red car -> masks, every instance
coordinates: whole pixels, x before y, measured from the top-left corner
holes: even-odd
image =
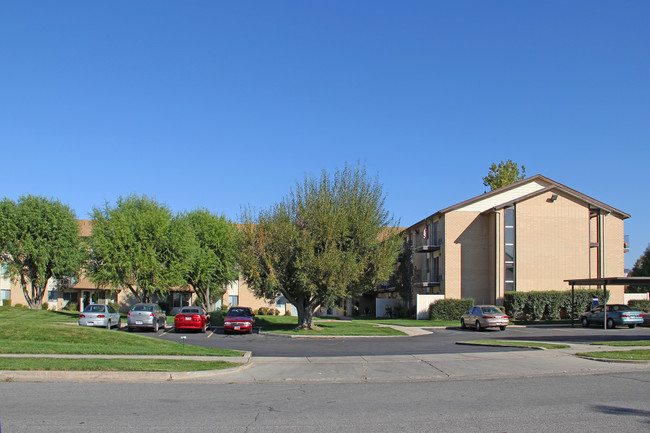
[[[209,315],[207,315],[202,307],[194,306],[186,306],[181,309],[179,313],[175,317],[175,331],[180,332],[185,329],[193,329],[200,330],[200,332],[205,333],[209,324]]]
[[[231,307],[226,314],[224,321],[224,333],[235,332],[243,332],[252,333],[255,316],[250,308],[246,307]]]

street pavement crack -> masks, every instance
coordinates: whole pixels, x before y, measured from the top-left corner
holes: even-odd
[[[425,360],[422,360],[420,361],[426,364],[443,374],[448,378],[451,378],[451,376],[447,373],[430,362]]]

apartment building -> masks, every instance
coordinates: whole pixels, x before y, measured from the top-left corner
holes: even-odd
[[[472,298],[477,303],[502,304],[506,291],[568,290],[565,279],[624,276],[624,220],[631,216],[615,208],[541,175],[536,175],[518,182],[478,196],[441,210],[425,218],[402,232],[413,251],[413,300],[418,295],[437,295],[433,298]],[[611,286],[611,302],[623,303],[623,286]]]

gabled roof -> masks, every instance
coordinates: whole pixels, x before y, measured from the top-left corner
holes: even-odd
[[[599,209],[623,219],[629,218],[630,215],[606,204],[546,177],[538,174],[514,183],[483,194],[443,209],[414,224],[409,227],[414,227],[435,216],[466,208],[481,212],[488,212],[504,208],[538,195],[549,192],[560,192],[564,195],[569,196],[584,202],[594,209]]]

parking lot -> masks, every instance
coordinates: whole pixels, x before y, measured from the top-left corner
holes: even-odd
[[[283,335],[261,333],[224,335],[222,328],[212,328],[205,334],[193,332],[175,333],[173,328],[157,332],[158,338],[201,346],[250,351],[257,357],[329,356],[355,356],[424,354],[499,351],[515,351],[528,349],[466,346],[457,345],[456,342],[480,339],[520,340],[586,344],[605,341],[650,340],[650,327],[604,329],[595,327],[583,328],[577,323],[573,329],[570,325],[544,326],[509,326],[506,331],[490,330],[479,332],[454,327],[450,328],[425,328],[430,334],[412,337],[323,337],[293,338]]]

